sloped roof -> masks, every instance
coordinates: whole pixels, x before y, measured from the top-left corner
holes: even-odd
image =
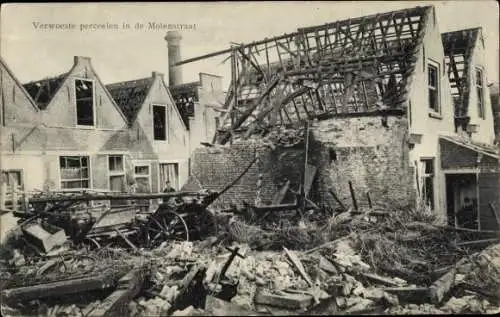
[[[40,109],[26,90],[25,88],[20,82],[9,67],[8,66],[1,56],[0,57],[0,63],[1,67],[5,70],[12,79],[16,85],[20,88],[27,97],[27,98],[32,106],[38,111]]]
[[[23,86],[27,92],[31,97],[37,105],[39,109],[44,110],[50,102],[66,78],[69,73],[65,73],[53,77],[47,78],[41,80],[29,82],[30,83],[23,84]]]
[[[456,144],[469,149],[500,160],[500,154],[498,148],[493,146],[472,141],[469,139],[464,137],[447,135],[441,135],[440,138]]]
[[[198,90],[201,84],[197,81],[193,82],[171,86],[170,85],[169,89],[186,127],[189,129],[189,117],[194,116],[194,103],[199,101]]]
[[[106,85],[106,88],[109,92],[116,103],[125,115],[129,123],[134,121],[148,94],[154,81],[154,77],[148,77],[139,79],[115,83]]]
[[[469,105],[469,81],[471,77],[471,60],[476,42],[481,32],[481,27],[473,28],[443,33],[441,35],[445,57],[448,68],[448,73],[455,112],[455,116],[460,117],[467,116]]]

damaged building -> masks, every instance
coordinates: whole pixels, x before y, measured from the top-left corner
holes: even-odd
[[[399,207],[427,206],[454,225],[479,229],[498,229],[495,212],[500,209],[499,154],[494,142],[493,114],[488,90],[482,28],[476,28],[440,34],[434,8],[429,6],[384,13],[298,29],[293,33],[232,47],[226,50],[183,61],[178,65],[222,54],[231,54],[232,76],[224,106],[227,112],[222,118],[211,147],[196,150],[192,158],[192,174],[185,188],[214,187],[224,183],[256,157],[257,161],[244,178],[217,201],[224,207],[245,202],[249,204],[268,205],[283,202],[277,193],[288,189],[295,193],[306,190],[313,201],[334,205],[349,205],[352,199],[357,206],[376,204]],[[457,220],[456,215],[462,211],[468,215]]]
[[[301,28],[293,32],[185,60],[181,59],[181,34],[168,31],[168,81],[160,71],[139,79],[103,84],[88,57],[75,56],[73,68],[62,75],[21,84],[0,58],[1,144],[0,237],[0,309],[3,316],[200,316],[420,314],[500,313],[500,157],[494,124],[498,111],[498,90],[489,90],[482,28],[440,33],[434,8],[428,5]],[[182,64],[225,54],[231,62],[231,84],[225,94],[220,76],[200,73],[197,81],[183,82]],[[14,215],[16,224],[6,217]]]
[[[167,83],[162,72],[153,72],[149,77],[104,85],[93,67],[89,57],[76,56],[69,72],[53,77],[21,84],[2,59],[0,65],[1,69],[2,171],[2,208],[25,208],[20,204],[14,207],[11,202],[25,193],[37,191],[73,191],[90,190],[127,192],[135,183],[137,192],[162,192],[167,179],[175,190],[179,190],[188,178],[190,152],[213,135],[217,105],[216,98],[223,99],[220,77],[208,74],[200,74],[200,82],[189,84],[191,94],[196,97],[191,104],[192,112],[186,112],[183,104],[180,100],[186,85],[179,81],[182,77],[179,69],[170,71],[171,83]],[[167,38],[170,58],[180,58],[180,37],[178,32],[169,32]]]

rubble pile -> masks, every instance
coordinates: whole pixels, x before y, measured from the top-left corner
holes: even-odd
[[[157,246],[128,248],[108,246],[97,248],[64,248],[52,250],[50,255],[34,257],[18,246],[20,241],[7,243],[2,250],[4,257],[1,267],[2,314],[8,316],[196,316],[211,315],[402,314],[500,313],[500,244],[486,243],[460,245],[456,243],[459,232],[440,224],[428,214],[400,211],[391,211],[373,208],[355,211],[348,209],[335,214],[317,212],[305,214],[296,224],[290,221],[254,223],[246,223],[243,217],[233,216],[217,236],[210,236],[198,241],[164,241]]]

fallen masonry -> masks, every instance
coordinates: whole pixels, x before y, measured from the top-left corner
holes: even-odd
[[[53,250],[51,255],[44,253],[33,255],[31,248],[22,249],[24,233],[20,228],[12,233],[8,242],[2,248],[2,301],[2,314],[9,315],[129,316],[275,315],[338,314],[400,314],[500,313],[498,288],[500,290],[500,244],[481,245],[467,248],[456,246],[449,227],[420,222],[418,218],[412,219],[403,211],[392,211],[391,217],[382,216],[374,223],[368,214],[382,210],[365,209],[357,212],[324,213],[319,219],[305,218],[295,224],[291,221],[287,227],[274,227],[274,236],[268,235],[269,227],[263,224],[251,224],[234,215],[224,223],[227,213],[215,213],[219,225],[217,234],[192,241],[164,240],[160,245],[131,247],[126,243],[98,247],[70,245]],[[285,247],[264,249],[247,236],[245,242],[239,241],[237,235],[230,233],[234,226],[247,229],[246,235],[258,234],[261,239],[279,238]],[[417,242],[406,239],[407,234],[421,232],[422,238]],[[310,239],[319,232],[325,236],[321,239]],[[291,237],[283,234],[280,230],[297,233]]]

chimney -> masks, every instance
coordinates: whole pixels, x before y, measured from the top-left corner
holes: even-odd
[[[168,51],[169,71],[169,86],[177,85],[182,83],[182,71],[181,66],[173,66],[181,60],[180,40],[183,39],[179,31],[168,31],[166,36],[164,37],[167,42]]]

